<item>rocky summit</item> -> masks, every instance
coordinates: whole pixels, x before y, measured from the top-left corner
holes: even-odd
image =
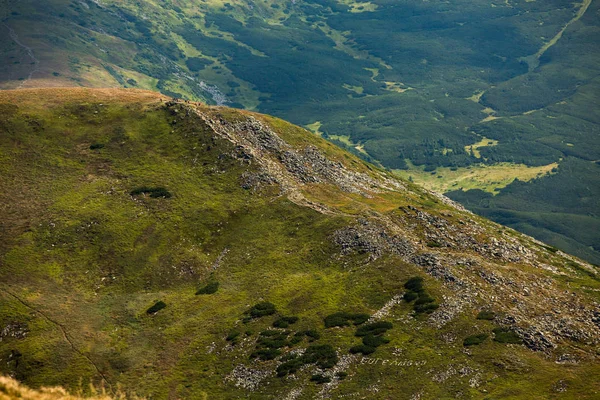
[[[25,89],[0,93],[0,372],[34,388],[59,385],[72,392],[88,393],[90,385],[124,396],[154,399],[340,399],[484,399],[591,399],[600,397],[600,269],[525,235],[472,214],[445,197],[393,176],[299,127],[265,115],[173,99],[148,91],[107,89]]]

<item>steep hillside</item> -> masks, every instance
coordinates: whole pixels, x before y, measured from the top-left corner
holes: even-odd
[[[451,2],[391,0],[353,1],[349,0],[257,1],[247,0],[173,1],[101,0],[0,0],[0,88],[31,88],[49,86],[125,87],[157,90],[171,96],[260,111],[305,126],[363,158],[376,161],[405,177],[440,190],[477,212],[600,265],[600,164],[600,87],[600,36],[599,1],[585,0],[581,2],[513,0],[508,1],[460,0]],[[548,195],[548,187],[565,187],[564,193]]]
[[[600,392],[600,362],[600,278],[598,268],[516,232],[476,216],[448,200],[400,179],[287,122],[260,114],[181,101],[146,91],[97,89],[38,89],[0,92],[0,372],[33,387],[61,385],[72,390],[90,383],[149,398],[205,398],[300,399],[353,397],[373,399],[432,398],[596,398]]]

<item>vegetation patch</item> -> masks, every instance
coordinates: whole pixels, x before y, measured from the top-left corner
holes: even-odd
[[[276,309],[275,305],[269,302],[261,302],[256,304],[246,312],[247,316],[243,321],[248,323],[250,320],[260,318],[265,316],[272,315],[276,313]]]
[[[357,329],[355,336],[362,337],[362,345],[353,346],[349,351],[354,354],[361,353],[364,355],[371,354],[375,351],[377,347],[390,342],[388,338],[382,337],[386,332],[394,326],[391,323],[386,321],[380,321],[362,326]]]
[[[494,319],[496,315],[493,311],[489,310],[483,310],[479,312],[476,318],[476,319],[481,320],[494,320]]]
[[[520,336],[516,332],[511,329],[507,327],[498,327],[493,330],[494,336],[493,340],[500,343],[515,344],[522,344],[523,342]]]
[[[173,196],[166,188],[162,187],[153,187],[143,186],[135,189],[130,192],[131,196],[135,196],[143,194],[148,194],[152,198],[169,198]]]
[[[314,342],[314,341],[319,339],[320,338],[320,334],[315,330],[306,330],[302,331],[296,332],[290,341],[291,344],[295,344],[299,343],[306,337],[307,337],[309,342]]]
[[[437,309],[439,306],[435,301],[425,290],[423,283],[424,281],[422,277],[411,277],[404,285],[405,289],[407,290],[403,296],[404,300],[410,303],[414,301],[413,305],[413,309],[416,314],[430,313]]]
[[[163,309],[168,305],[162,301],[157,301],[156,303],[149,308],[147,309],[146,313],[150,315],[154,314]]]
[[[278,328],[285,328],[290,327],[288,326],[297,322],[299,318],[295,316],[285,317],[286,316],[282,317],[278,318],[280,319],[275,320],[272,326]]]
[[[315,374],[311,376],[311,381],[315,382],[318,384],[322,384],[326,383],[331,382],[331,378],[330,377],[319,374]]]
[[[356,313],[338,312],[333,314],[332,314],[325,317],[324,322],[326,328],[337,327],[349,326],[351,324],[355,325],[360,325],[364,323],[371,317],[367,314],[361,313]]]
[[[211,282],[199,289],[196,293],[196,295],[209,294],[213,294],[217,292],[219,287],[219,282],[214,281],[216,282]]]
[[[482,343],[488,338],[488,334],[482,333],[483,334],[478,334],[469,336],[463,340],[463,345],[465,346],[469,346],[478,345]]]
[[[332,345],[324,344],[322,345],[310,345],[302,355],[292,354],[288,355],[281,360],[285,361],[277,367],[277,376],[282,377],[297,372],[302,366],[310,364],[315,364],[322,369],[328,369],[333,367],[338,361],[338,357],[336,352]]]

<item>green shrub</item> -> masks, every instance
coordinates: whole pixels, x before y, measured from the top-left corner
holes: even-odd
[[[226,342],[227,341],[235,342],[238,337],[240,334],[240,332],[236,330],[232,330],[228,335],[226,338]]]
[[[417,299],[418,295],[418,294],[412,291],[407,291],[404,295],[403,297],[405,301],[409,303]]]
[[[313,330],[304,330],[306,331],[302,331],[296,332],[290,341],[291,344],[296,344],[301,342],[305,336],[309,338],[309,342],[312,342],[319,339],[320,335],[317,331]]]
[[[254,305],[251,309],[246,312],[251,319],[259,318],[265,316],[272,315],[276,313],[275,305],[269,302],[262,302]]]
[[[135,189],[130,192],[131,195],[134,196],[142,194],[148,194],[152,198],[168,198],[172,197],[171,193],[167,189],[163,187],[151,187],[143,186]]]
[[[518,344],[522,344],[522,340],[520,336],[515,332],[511,329],[507,327],[498,327],[493,330],[494,336],[494,341],[501,343]]]
[[[423,291],[424,290],[423,285],[423,278],[421,277],[411,277],[404,285],[405,289],[410,290],[408,291],[416,292],[418,293]]]
[[[371,335],[376,336],[384,334],[388,330],[394,326],[390,322],[384,321],[379,321],[373,323],[362,326],[357,329],[355,336],[360,337]]]
[[[478,345],[484,342],[488,337],[488,335],[484,333],[480,334],[478,334],[469,336],[463,340],[463,345],[466,346]]]
[[[368,346],[364,345],[359,345],[351,347],[349,350],[350,353],[355,354],[360,353],[364,355],[367,355],[371,354],[375,352],[376,348]]]
[[[208,294],[212,294],[216,293],[219,287],[219,282],[211,282],[206,285],[198,290],[195,295]]]
[[[281,354],[281,351],[277,349],[273,349],[270,348],[266,349],[260,349],[253,352],[250,356],[250,358],[258,358],[265,361],[274,359]]]
[[[311,376],[311,381],[318,383],[316,384],[321,384],[331,382],[331,378],[323,375],[317,374]]]
[[[390,342],[390,340],[382,336],[375,336],[370,334],[365,336],[364,336],[362,340],[364,345],[367,346],[376,348],[384,344],[386,344]]]
[[[93,143],[95,144],[91,144],[89,147],[90,150],[94,150],[101,149],[105,147],[105,145],[101,143]]]
[[[324,322],[326,328],[347,326],[351,323],[354,325],[360,325],[364,323],[371,317],[367,314],[361,313],[356,313],[338,312],[333,314],[332,314],[325,317]]]
[[[333,368],[338,360],[337,354],[331,345],[310,345],[301,356],[293,355],[289,355],[282,358],[283,363],[277,367],[277,376],[283,377],[289,374],[297,372],[302,366],[309,364],[314,364],[323,369]]]
[[[299,318],[295,316],[290,316],[292,317],[282,317],[273,322],[273,327],[281,328],[285,328],[290,327],[288,326],[297,322]]]
[[[440,307],[439,306],[439,305],[435,303],[427,303],[425,304],[415,305],[414,308],[415,313],[420,314],[427,313],[427,314],[431,313]]]
[[[433,303],[435,300],[427,294],[425,293],[421,293],[415,303],[415,306],[422,305],[429,303]]]
[[[348,375],[348,373],[341,371],[334,374],[339,378],[337,379],[344,380]]]
[[[145,312],[148,314],[153,314],[163,309],[168,305],[162,301],[158,301]]]
[[[495,318],[495,314],[493,311],[487,310],[483,310],[479,312],[476,318],[479,320],[492,320]]]
[[[437,248],[441,247],[441,244],[435,241],[429,241],[431,242],[427,242],[427,246],[433,248]],[[441,178],[441,176],[437,177],[440,178]]]

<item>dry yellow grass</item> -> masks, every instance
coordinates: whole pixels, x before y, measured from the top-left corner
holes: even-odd
[[[35,390],[29,388],[21,384],[17,381],[8,377],[0,376],[0,400],[11,400],[15,399],[28,400],[78,400],[82,399],[95,400],[102,400],[125,399],[124,395],[120,394],[114,397],[108,395],[104,393],[83,397],[69,394],[64,388],[58,387],[45,387]]]

